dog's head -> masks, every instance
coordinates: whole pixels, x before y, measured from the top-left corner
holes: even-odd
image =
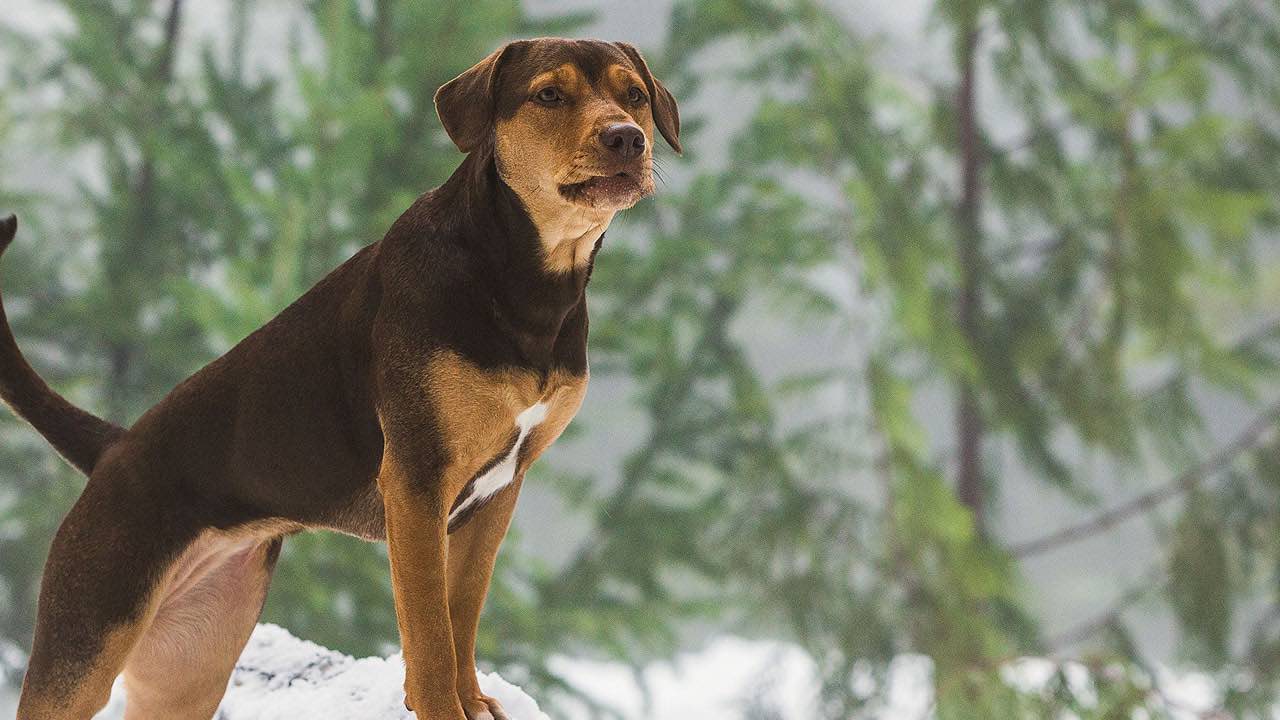
[[[629,44],[547,38],[511,42],[439,89],[436,95],[436,109],[449,136],[464,153],[492,146],[499,174],[531,209],[587,208],[608,212],[626,208],[653,192],[652,154],[656,130],[679,153],[679,112],[674,98],[649,70],[641,54]]]

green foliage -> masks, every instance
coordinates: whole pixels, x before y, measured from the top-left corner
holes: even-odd
[[[1199,659],[1212,666],[1220,665],[1229,655],[1229,639],[1232,615],[1232,586],[1226,542],[1214,514],[1210,512],[1205,498],[1196,493],[1189,501],[1186,509],[1174,529],[1174,539],[1171,551],[1169,596],[1171,604],[1188,635]]]

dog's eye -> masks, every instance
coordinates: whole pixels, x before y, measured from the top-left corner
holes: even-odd
[[[541,103],[548,105],[554,105],[564,100],[563,96],[557,88],[553,86],[549,86],[541,89],[535,95],[535,99]]]
[[[630,102],[634,105],[641,105],[648,99],[644,93],[640,88],[634,86],[630,88],[628,96]]]

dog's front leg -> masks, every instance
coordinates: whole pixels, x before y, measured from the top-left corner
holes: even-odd
[[[479,619],[489,587],[499,547],[508,530],[523,479],[521,470],[511,485],[503,489],[452,535],[449,542],[449,604],[454,632],[458,676],[458,692],[469,720],[509,720],[498,700],[484,694],[479,687],[476,671],[475,652]]]
[[[395,606],[406,668],[405,686],[406,704],[422,720],[466,720],[457,692],[457,673],[448,598],[447,565],[447,508],[440,468],[428,467],[429,463],[415,461],[413,449],[397,447],[388,441],[379,475],[379,484],[385,503],[386,526]]]

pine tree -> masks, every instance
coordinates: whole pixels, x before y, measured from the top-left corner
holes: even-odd
[[[657,229],[605,250],[600,278],[614,296],[594,336],[615,367],[639,382],[651,429],[611,492],[587,500],[597,529],[568,567],[545,582],[541,602],[552,609],[590,598],[604,616],[714,618],[739,632],[782,632],[805,643],[825,670],[825,710],[831,718],[869,707],[846,682],[857,660],[884,661],[903,648],[926,653],[937,663],[940,717],[1002,717],[1019,703],[996,671],[1017,653],[1064,649],[1061,642],[1112,638],[1111,650],[1140,661],[1122,623],[1125,609],[1165,588],[1195,659],[1216,666],[1227,659],[1232,597],[1267,554],[1273,511],[1262,447],[1277,418],[1262,400],[1275,372],[1275,331],[1257,283],[1276,218],[1273,136],[1275,39],[1269,10],[1239,3],[1213,16],[1192,3],[956,2],[938,3],[935,25],[955,64],[929,81],[930,97],[922,106],[846,24],[816,3],[689,2],[678,5],[668,63],[735,42],[753,49],[735,77],[765,98],[723,172],[696,176],[658,214]],[[1228,496],[1191,492],[1164,559],[1093,621],[1060,637],[1043,637],[1026,611],[1015,562],[1157,508],[1226,472]],[[1074,528],[1010,547],[991,524],[1000,486],[992,457],[1001,448],[1017,450],[1020,471],[1087,505],[1096,502],[1098,484],[1068,447],[1134,474],[1177,475],[1172,483]],[[854,352],[817,371],[772,382],[748,361],[752,326],[762,325],[758,305],[799,299],[810,315],[843,324]],[[1260,413],[1235,440],[1215,451],[1195,392],[1237,398]],[[778,412],[796,405],[786,390],[820,407],[827,392],[851,392],[854,410],[820,417],[790,436]],[[657,621],[599,629],[627,657],[642,640],[661,653],[669,631]],[[847,301],[805,272],[820,267],[846,269],[861,300],[885,312],[849,315]],[[929,438],[919,418],[921,402],[936,402],[940,386],[954,397],[950,439]],[[1106,691],[1125,708],[1146,702],[1128,675]],[[1227,82],[1248,101],[1225,110],[1210,90]],[[990,97],[1021,137],[996,137]],[[1240,663],[1253,667],[1274,645],[1259,640]],[[848,486],[879,486],[879,503],[868,506]],[[1224,325],[1242,317],[1249,328],[1224,333]],[[697,92],[689,72],[681,92]],[[1237,539],[1212,530],[1238,527]],[[1255,515],[1231,520],[1246,505]]]
[[[43,72],[12,59],[16,69],[7,82],[29,93],[52,86],[65,96],[54,118],[34,116],[34,106],[17,123],[52,122],[67,148],[91,149],[101,157],[102,176],[81,186],[82,202],[90,210],[82,227],[41,213],[25,213],[23,237],[68,238],[64,243],[21,242],[5,257],[6,295],[18,333],[49,379],[81,402],[119,421],[129,421],[193,368],[189,359],[199,345],[198,330],[178,316],[165,294],[166,285],[183,277],[199,258],[200,242],[178,209],[201,204],[211,189],[191,184],[189,171],[210,157],[208,137],[196,124],[189,97],[174,83],[174,59],[183,28],[183,4],[176,0],[160,8],[139,2],[113,5],[91,2],[64,3],[77,31],[62,37],[58,55]],[[49,536],[83,483],[22,431],[23,444],[6,452],[6,486],[17,490],[0,511],[15,530],[5,535],[3,574],[7,594],[13,601],[4,623],[5,635],[24,647],[31,634],[39,573]],[[71,267],[90,276],[78,289],[59,281],[62,267]],[[37,43],[6,29],[4,35],[36,57]],[[36,198],[13,209],[36,206]],[[79,258],[94,253],[91,265]]]

